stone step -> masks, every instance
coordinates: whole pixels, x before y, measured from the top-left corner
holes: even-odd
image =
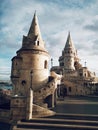
[[[17,126],[15,126],[14,125],[13,130],[31,130],[28,128],[17,128]],[[32,130],[43,130],[43,129],[39,129],[35,128],[33,129],[32,127]],[[44,130],[45,130],[46,129],[44,129]]]
[[[28,121],[24,120],[20,121],[17,123],[17,126],[14,126],[13,130],[32,130],[30,129],[34,130],[33,129],[37,130],[41,129],[39,130],[51,130],[49,129],[54,130],[98,130],[98,115],[86,115],[76,114],[78,115],[74,114],[67,114],[57,113],[55,116],[42,118],[33,118],[30,120],[26,120]]]
[[[63,130],[98,130],[98,126],[91,126],[85,125],[87,126],[83,125],[79,125],[67,124],[56,124],[42,123],[35,123],[21,122],[23,123],[19,122],[21,123],[18,122],[17,128],[13,130],[19,130],[20,129],[21,130],[21,128],[25,130],[26,128],[26,130],[29,129],[47,129],[48,130],[48,129]]]
[[[67,114],[61,113],[57,113],[53,116],[47,118],[49,118],[53,119],[51,118],[56,119],[68,119],[81,120],[89,120],[98,121],[98,115],[84,114]]]
[[[98,126],[98,121],[84,120],[79,120],[65,119],[56,119],[42,118],[34,118],[28,121],[24,120],[23,122],[34,123],[42,123],[55,124],[70,124],[73,125],[71,124],[76,125],[85,125],[94,126]],[[22,122],[21,121],[21,123],[22,123]]]

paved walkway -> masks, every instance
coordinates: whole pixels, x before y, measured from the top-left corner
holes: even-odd
[[[57,104],[57,105],[53,110],[57,112],[58,113],[63,113],[78,114],[91,114],[98,115],[98,97],[84,97],[80,96],[82,97],[65,97],[64,99],[62,98],[58,99]]]

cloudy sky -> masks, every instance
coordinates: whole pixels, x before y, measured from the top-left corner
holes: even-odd
[[[66,42],[67,36],[69,31],[71,32],[71,36],[74,44],[77,50],[78,50],[78,54],[81,60],[81,63],[84,65],[85,60],[87,63],[87,67],[92,71],[97,73],[98,76],[98,0],[0,0],[0,80],[5,79],[9,79],[10,77],[11,65],[11,58],[16,55],[16,51],[21,47],[23,35],[27,35],[30,26],[35,10],[36,10],[43,39],[44,39],[46,43],[46,47],[50,54],[53,59],[53,63],[54,65],[58,65],[58,59],[61,54],[62,51]]]

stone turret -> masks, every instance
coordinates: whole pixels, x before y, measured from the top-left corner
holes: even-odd
[[[74,57],[76,53],[75,48],[71,39],[70,33],[69,32],[68,36],[64,50],[64,68],[65,72],[67,70],[75,70],[74,63]]]
[[[45,51],[47,52],[44,45],[45,45],[45,44],[42,38],[39,26],[38,22],[38,18],[37,17],[36,12],[35,12],[31,25],[29,30],[28,35],[23,37],[23,46],[21,47],[28,49],[35,49]]]
[[[49,55],[45,48],[45,44],[42,38],[39,26],[37,17],[36,12],[35,12],[30,28],[27,36],[23,36],[23,41],[21,49],[20,48],[17,52],[17,56],[13,57],[12,62],[12,70],[11,77],[14,88],[14,94],[22,95],[26,95],[27,90],[31,83],[31,81],[30,72],[33,71],[32,82],[32,89],[35,90],[39,89],[40,87],[48,81],[49,72],[48,71],[48,67]]]
[[[72,41],[70,34],[70,32],[69,32],[65,46],[63,52],[62,50],[62,55],[59,59],[60,66],[63,67],[63,71],[65,71],[62,73],[67,73],[67,72],[75,70],[75,62],[78,62],[79,60],[77,54],[77,52]]]
[[[50,81],[48,65],[49,57],[50,57],[46,49],[45,48],[45,44],[42,38],[39,26],[37,17],[36,12],[35,12],[29,31],[27,36],[23,36],[22,47],[17,51],[17,55],[16,56],[12,58],[12,64],[11,77],[13,88],[13,92],[11,100],[11,112],[13,120],[25,119],[29,120],[30,119],[36,115],[37,117],[39,116],[54,115],[54,112],[49,111],[48,109],[44,109],[43,107],[54,107],[56,96],[55,92],[56,88],[56,84],[54,79],[53,77]]]

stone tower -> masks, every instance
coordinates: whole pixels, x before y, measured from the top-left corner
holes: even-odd
[[[35,12],[30,28],[27,36],[23,36],[23,41],[22,46],[17,52],[17,56],[13,57],[12,62],[12,69],[11,78],[14,88],[14,94],[22,95],[26,95],[26,93],[28,89],[31,85],[32,83],[32,89],[35,90],[39,89],[41,86],[47,82],[49,74],[48,69],[48,65],[49,55],[45,48],[45,44],[43,40],[41,35],[39,26],[37,17]]]
[[[49,55],[45,48],[45,44],[42,38],[39,26],[37,17],[35,12],[29,31],[27,36],[23,36],[22,47],[17,51],[17,55],[16,56],[12,58],[12,64],[11,77],[13,88],[13,92],[11,100],[11,110],[12,118],[16,120],[23,119],[30,119],[35,116],[44,116],[48,114],[48,116],[52,114],[52,115],[55,113],[47,109],[47,107],[54,107],[55,102],[56,98],[55,99],[56,94],[55,93],[56,87],[56,83],[54,78],[53,77],[49,77],[49,71],[48,67]],[[44,108],[45,106],[46,108],[46,109]]]
[[[75,70],[75,63],[79,61],[77,54],[77,52],[72,41],[70,34],[70,32],[69,32],[65,46],[63,52],[62,50],[62,55],[59,59],[59,63],[60,65],[63,69],[63,73],[65,73],[70,72]]]

